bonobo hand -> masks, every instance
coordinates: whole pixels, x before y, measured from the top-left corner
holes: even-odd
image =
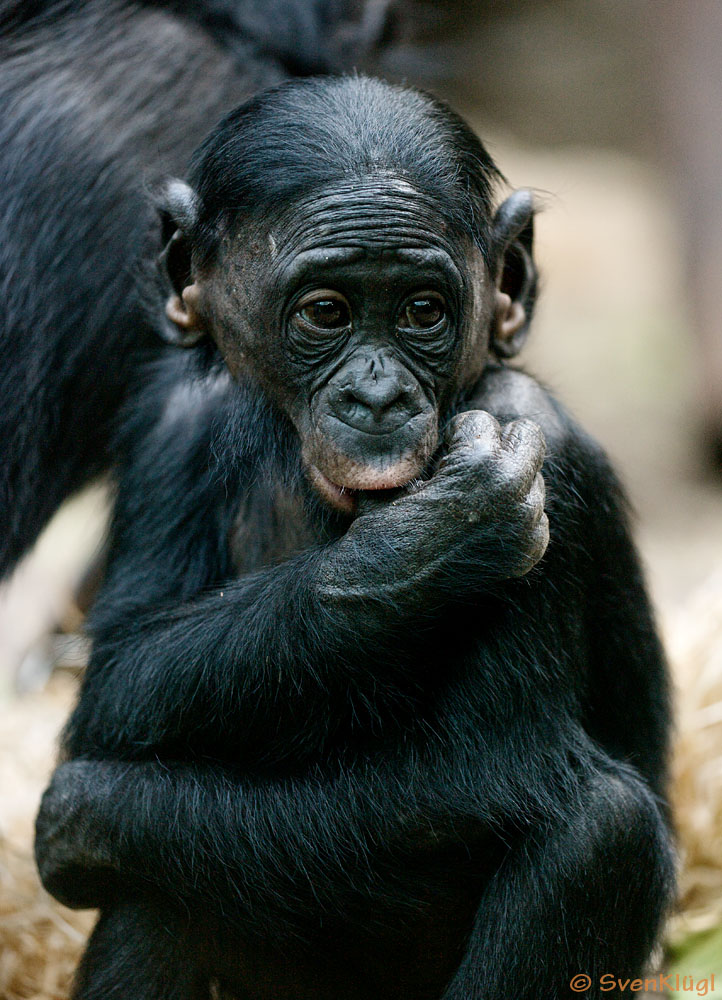
[[[488,412],[475,410],[462,413],[453,419],[447,433],[448,451],[443,457],[434,476],[421,492],[433,495],[448,505],[448,514],[458,520],[455,527],[447,515],[444,525],[449,542],[459,531],[459,522],[468,526],[461,533],[462,549],[470,555],[480,543],[476,555],[483,556],[488,550],[488,539],[490,531],[497,546],[491,551],[492,559],[513,577],[524,575],[542,558],[549,540],[548,518],[544,510],[545,488],[541,470],[546,450],[544,436],[538,425],[527,419],[513,421],[502,428]]]
[[[59,766],[43,796],[36,824],[35,856],[41,880],[46,889],[65,905],[76,908],[98,907],[116,896],[119,889],[117,874],[111,870],[111,855],[103,833],[91,819],[99,815],[99,805],[103,796],[112,797],[112,785],[103,762],[76,760]],[[92,809],[85,808],[90,801],[94,804]]]
[[[546,550],[549,537],[548,519],[544,511],[544,483],[540,471],[546,450],[542,430],[530,420],[517,420],[503,427],[486,411],[472,410],[453,418],[447,436],[448,447],[433,477],[412,491],[387,502],[364,507],[340,543],[332,580],[326,578],[324,590],[333,597],[356,594],[398,596],[405,592],[429,595],[429,589],[454,595],[477,590],[490,582],[522,576],[538,562]]]

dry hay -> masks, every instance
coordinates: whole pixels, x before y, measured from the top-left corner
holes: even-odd
[[[0,706],[0,920],[0,1000],[64,1000],[73,970],[94,917],[89,913],[73,913],[51,900],[38,883],[31,856],[32,823],[38,800],[52,764],[56,737],[72,702],[76,682],[66,671],[55,675],[45,691]],[[680,940],[689,933],[722,925],[722,571],[707,582],[679,613],[667,619],[665,633],[678,691],[678,735],[674,764],[673,798],[681,849],[680,912],[670,923],[670,940]]]
[[[39,885],[32,858],[32,828],[39,798],[50,771],[55,754],[55,742],[73,701],[77,682],[67,671],[57,673],[43,692],[0,704],[0,1000],[61,1000],[66,997],[71,977],[94,917],[89,913],[76,913],[57,904]]]
[[[92,921],[91,914],[80,914],[66,910],[50,898],[40,887],[29,852],[16,850],[0,841],[0,996],[5,1000],[61,1000],[67,997],[69,985]]]
[[[680,915],[672,921],[669,933],[673,936],[722,926],[722,572],[718,572],[699,590],[680,612],[669,620],[665,632],[668,652],[677,689],[677,737],[673,767],[672,797],[680,849]]]

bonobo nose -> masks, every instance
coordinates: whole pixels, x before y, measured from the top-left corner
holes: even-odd
[[[422,411],[427,405],[423,391],[418,381],[397,359],[380,351],[353,356],[330,382],[325,396],[326,404],[332,415],[353,429],[370,434],[383,435],[394,433]]]
[[[406,392],[398,379],[393,376],[382,376],[373,379],[369,378],[344,387],[339,392],[339,402],[341,407],[350,418],[366,409],[376,420],[380,420],[388,415],[392,410],[405,406]]]

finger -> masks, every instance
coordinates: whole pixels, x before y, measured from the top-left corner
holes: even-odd
[[[531,542],[524,558],[512,575],[518,577],[525,575],[538,563],[545,553],[549,542],[549,524],[547,515],[544,513],[535,527],[532,535]]]
[[[534,543],[532,555],[535,564],[542,558],[545,553],[548,546],[550,535],[548,516],[544,512],[538,524],[535,529],[534,538]]]
[[[460,414],[454,417],[450,423],[447,437],[449,449],[463,447],[471,447],[485,446],[491,451],[497,449],[501,443],[501,428],[498,422],[490,413],[480,410],[472,410]]]
[[[527,419],[521,419],[512,422],[504,427],[501,433],[501,445],[510,458],[515,475],[519,478],[520,486],[524,491],[528,491],[542,467],[546,452],[546,442],[540,427],[532,421]]]
[[[550,529],[548,517],[546,513],[543,513],[537,528],[537,542],[539,554],[538,559],[541,559],[545,552],[548,546],[550,538]]]
[[[539,519],[544,512],[545,490],[545,484],[541,473],[537,473],[530,488],[526,502],[529,507],[536,512]]]

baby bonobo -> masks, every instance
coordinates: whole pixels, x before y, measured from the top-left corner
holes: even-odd
[[[69,906],[100,907],[101,914],[77,976],[75,996],[84,1000],[207,1000],[212,991],[246,1000],[536,1000],[566,999],[573,976],[590,975],[589,997],[600,997],[600,975],[637,976],[644,968],[670,897],[673,861],[663,802],[668,724],[665,670],[617,482],[602,453],[539,383],[508,364],[524,341],[536,294],[532,198],[521,190],[492,210],[498,172],[480,142],[449,108],[413,90],[359,77],[289,82],[250,101],[223,120],[195,155],[188,183],[170,182],[161,212],[162,335],[193,351],[171,351],[129,411],[107,577],[93,617],[94,651],[38,821],[37,860],[46,887]]]

